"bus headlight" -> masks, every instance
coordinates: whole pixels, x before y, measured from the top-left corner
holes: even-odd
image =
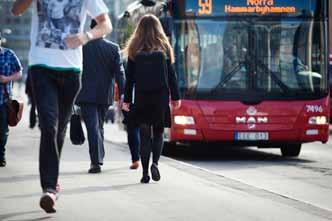
[[[312,116],[314,117],[310,117],[308,123],[311,125],[322,125],[327,124],[327,117],[325,116]]]
[[[194,125],[195,123],[194,118],[191,116],[175,116],[174,119],[175,124],[182,125]]]

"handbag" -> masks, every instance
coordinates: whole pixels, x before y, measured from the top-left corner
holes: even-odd
[[[83,144],[85,140],[85,136],[83,130],[81,122],[81,118],[80,116],[75,109],[74,107],[73,109],[73,113],[71,117],[70,124],[70,139],[73,145],[81,145]]]
[[[9,126],[13,127],[17,126],[17,125],[22,118],[24,104],[21,102],[17,100],[10,98],[10,97],[5,84],[5,97],[7,100],[6,104],[7,114],[7,122]]]

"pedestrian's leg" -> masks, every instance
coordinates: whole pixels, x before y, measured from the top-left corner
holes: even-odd
[[[56,140],[57,135],[58,119],[58,89],[53,73],[46,69],[36,68],[32,70],[33,88],[37,106],[39,117],[41,133],[39,163],[40,176],[41,182],[41,186],[44,192],[50,192],[55,193],[55,191],[59,173],[59,153],[58,146]]]
[[[79,73],[73,72],[69,72],[67,73],[61,73],[64,75],[59,79],[58,80],[59,87],[58,96],[59,100],[58,105],[59,114],[58,127],[57,142],[60,156],[61,154],[65,138],[67,127],[71,117],[72,113],[73,105],[80,88],[80,77]]]
[[[160,179],[160,173],[158,167],[158,163],[162,152],[163,144],[163,132],[164,128],[160,126],[153,126],[153,131],[152,146],[153,158],[153,162],[151,166],[151,175],[153,180],[155,181],[159,181]]]
[[[103,163],[102,160],[99,149],[100,141],[99,124],[97,107],[96,105],[88,104],[83,104],[85,105],[81,105],[81,110],[82,116],[86,126],[88,138],[89,148],[90,157],[91,163],[91,170],[93,166],[94,167],[99,168],[98,170],[100,170],[99,165]]]
[[[100,145],[98,151],[99,149],[99,154],[102,160],[102,162],[101,166],[103,164],[103,160],[105,155],[104,140],[104,127],[105,119],[108,108],[108,106],[103,105],[99,105],[98,108],[98,115],[99,125],[99,129]]]
[[[153,159],[153,163],[157,165],[158,165],[159,160],[162,153],[163,147],[163,131],[164,131],[163,127],[158,126],[154,126],[153,129],[152,147]]]
[[[0,106],[0,167],[4,167],[6,166],[5,153],[5,148],[7,141],[9,130],[7,120],[7,114],[6,105],[4,104]]]
[[[128,125],[127,128],[127,134],[128,144],[130,149],[132,161],[133,162],[139,161],[140,141],[139,127],[135,127],[131,125]]]
[[[151,126],[146,124],[142,124],[141,126],[140,124],[140,131],[141,149],[141,159],[143,170],[143,177],[141,181],[143,183],[148,183],[149,181],[148,171],[149,167],[149,162],[151,151]]]

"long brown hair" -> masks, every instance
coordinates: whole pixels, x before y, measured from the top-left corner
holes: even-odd
[[[135,60],[136,54],[141,51],[146,51],[150,52],[156,50],[162,50],[167,56],[171,60],[171,64],[175,62],[174,53],[169,41],[158,18],[152,14],[147,14],[142,17],[139,22],[134,32],[130,38],[124,50],[125,55],[127,55],[131,60]]]

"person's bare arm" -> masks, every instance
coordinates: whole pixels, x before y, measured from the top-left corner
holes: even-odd
[[[91,30],[89,31],[92,35],[94,39],[103,37],[103,36],[108,34],[112,32],[113,29],[111,21],[108,15],[106,14],[102,14],[104,15],[97,16],[95,19],[97,23],[97,26]]]
[[[66,39],[66,43],[68,47],[73,49],[85,44],[90,40],[100,38],[108,34],[112,31],[112,24],[108,15],[104,14],[97,16],[95,19],[97,23],[97,25],[91,30],[89,30],[90,35],[91,33],[92,39],[89,39],[86,33],[81,33],[74,35],[68,36]]]
[[[31,4],[33,0],[16,0],[13,5],[12,9],[12,13],[14,16],[18,16],[25,12],[29,7]]]
[[[0,83],[7,83],[11,81],[16,81],[20,79],[22,75],[20,70],[19,72],[17,72],[9,76],[0,75]]]

